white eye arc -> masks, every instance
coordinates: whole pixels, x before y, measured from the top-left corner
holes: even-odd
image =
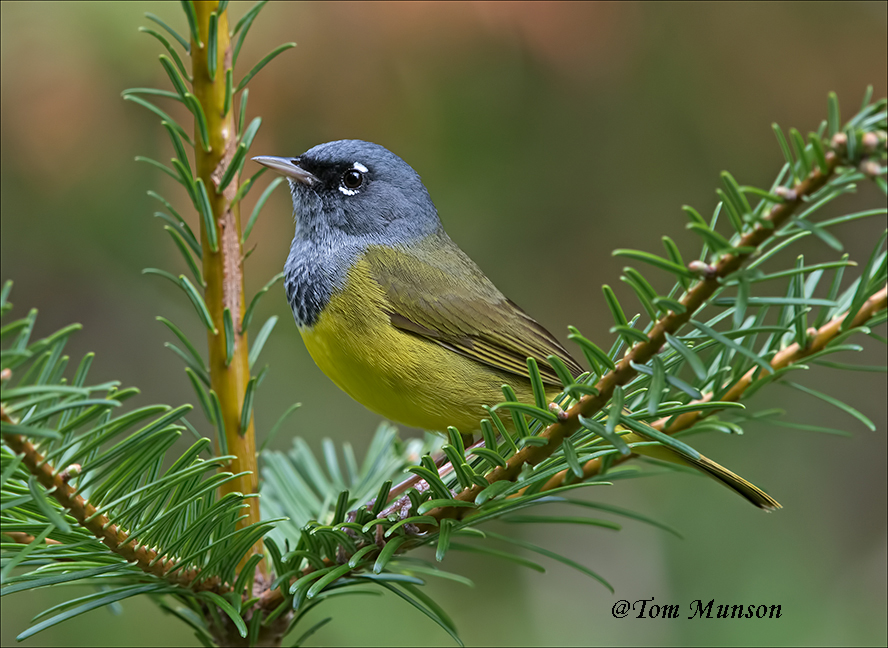
[[[352,196],[358,193],[358,189],[364,184],[364,174],[368,173],[368,169],[361,163],[355,162],[352,167],[343,174],[338,189],[345,195]]]

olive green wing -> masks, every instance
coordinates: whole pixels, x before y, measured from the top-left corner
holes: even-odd
[[[528,378],[526,358],[536,358],[544,383],[560,388],[561,382],[545,358],[550,355],[559,356],[574,377],[583,372],[582,368],[550,333],[515,304],[503,296],[477,266],[442,232],[408,248],[369,247],[364,257],[371,275],[384,291],[390,309],[388,315],[393,326],[432,341],[466,357],[505,372]]]

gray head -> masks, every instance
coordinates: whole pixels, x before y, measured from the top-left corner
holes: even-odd
[[[333,238],[342,239],[358,238],[368,242],[395,243],[423,236],[438,230],[441,226],[434,206],[418,174],[403,160],[382,146],[361,140],[341,140],[318,145],[295,158],[259,156],[254,160],[284,175],[289,182],[297,221],[296,236],[317,241]]]
[[[294,158],[261,156],[254,160],[284,175],[290,184],[296,218],[295,234],[285,266],[284,288],[298,326],[312,326],[335,290],[343,287],[354,260],[372,245],[403,246],[434,233],[445,236],[433,204],[417,173],[400,158],[379,145],[359,140],[342,140],[319,145]]]

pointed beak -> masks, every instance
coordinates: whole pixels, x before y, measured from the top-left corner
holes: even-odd
[[[319,180],[311,173],[299,166],[300,158],[291,158],[267,156],[258,156],[252,158],[252,160],[302,184],[310,186]]]

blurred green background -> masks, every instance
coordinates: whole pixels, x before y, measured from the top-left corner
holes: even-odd
[[[741,184],[769,185],[782,160],[769,124],[814,131],[826,114],[826,93],[837,90],[846,117],[856,110],[867,83],[879,98],[886,93],[886,3],[545,3],[417,4],[271,3],[256,22],[241,54],[239,75],[280,42],[299,42],[250,83],[249,115],[264,117],[251,154],[294,155],[322,141],[345,138],[371,139],[398,153],[421,173],[451,236],[505,292],[563,339],[569,323],[605,346],[611,339],[600,283],[612,284],[628,309],[638,307],[618,277],[624,262],[609,255],[618,246],[657,251],[663,233],[674,237],[689,255],[699,246],[684,229],[683,203],[711,212],[720,170],[729,169]],[[816,367],[801,382],[847,401],[874,419],[875,434],[834,408],[780,385],[764,391],[751,404],[789,409],[794,419],[853,431],[850,440],[758,424],[743,437],[697,436],[695,446],[777,495],[786,509],[767,516],[709,481],[680,474],[620,483],[585,495],[651,515],[680,529],[685,540],[630,521],[620,533],[593,528],[505,527],[506,531],[566,554],[597,570],[616,586],[616,596],[577,572],[551,562],[545,575],[481,556],[451,553],[443,566],[475,579],[476,589],[434,582],[429,589],[453,616],[467,645],[702,644],[883,644],[886,636],[886,374],[845,372]],[[145,192],[156,188],[187,213],[184,193],[160,172],[132,160],[137,154],[168,160],[172,148],[156,117],[119,97],[128,86],[167,86],[156,41],[136,31],[148,10],[185,32],[179,3],[2,3],[2,154],[2,279],[13,279],[17,313],[39,307],[38,334],[78,321],[86,328],[68,344],[72,358],[96,350],[93,377],[141,387],[140,404],[193,400],[180,360],[162,346],[171,337],[154,316],[164,314],[201,341],[203,332],[184,297],[162,280],[139,274],[146,265],[184,270]],[[307,357],[279,285],[263,299],[257,323],[274,313],[282,318],[263,355],[272,366],[255,405],[260,437],[293,400],[304,404],[274,445],[285,449],[297,433],[317,448],[324,435],[364,448],[379,419],[336,389]],[[341,598],[310,614],[309,622],[334,614],[310,645],[451,644],[443,632],[394,596]],[[128,600],[120,617],[99,610],[36,636],[24,645],[192,645],[192,633],[144,600]],[[292,234],[291,206],[283,189],[272,196],[251,237],[257,249],[245,264],[251,292],[282,268]],[[691,600],[783,605],[780,620],[686,620]],[[1,644],[11,645],[30,617],[68,595],[62,590],[4,598]],[[682,619],[613,619],[609,610],[616,599],[681,604]],[[886,222],[873,218],[838,231],[854,259],[865,258]],[[845,213],[884,202],[873,186],[863,186],[858,195],[837,201]],[[863,364],[885,364],[886,348],[866,339]],[[812,240],[798,249],[810,262],[835,256]],[[236,20],[250,5],[234,1],[230,10]],[[253,190],[244,216],[262,190]]]

